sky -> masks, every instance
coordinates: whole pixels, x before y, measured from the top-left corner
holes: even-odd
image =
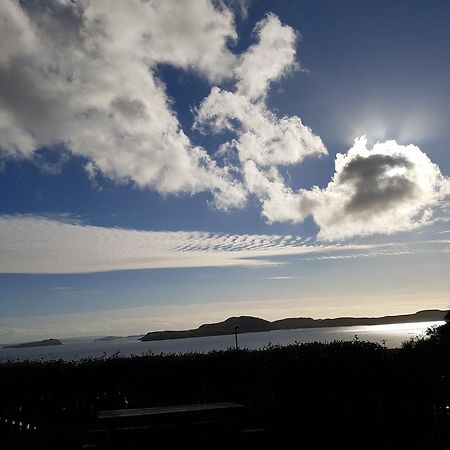
[[[270,320],[288,317],[382,316],[435,308],[446,309],[450,306],[450,76],[450,3],[445,0],[306,1],[196,0],[175,1],[105,0],[3,0],[0,6],[0,343],[57,337],[137,334],[152,330],[188,328],[238,315],[254,315]]]

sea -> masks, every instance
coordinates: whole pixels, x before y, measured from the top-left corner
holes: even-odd
[[[227,335],[144,342],[139,341],[137,337],[127,337],[100,341],[93,337],[74,338],[60,339],[62,345],[44,347],[22,348],[0,348],[0,361],[16,360],[79,360],[85,358],[138,355],[198,352],[208,352],[214,350],[223,350],[235,347],[235,335]],[[441,325],[446,322],[421,322],[383,325],[340,327],[314,328],[238,334],[238,344],[239,348],[261,349],[271,345],[287,345],[295,343],[345,341],[351,341],[355,339],[378,343],[389,348],[399,348],[403,342],[412,338],[425,336],[426,330],[431,327]]]

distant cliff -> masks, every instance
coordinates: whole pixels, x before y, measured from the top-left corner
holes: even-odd
[[[222,322],[210,324],[204,324],[195,329],[178,331],[160,331],[150,332],[139,339],[142,341],[151,341],[175,339],[198,337],[233,334],[235,331],[235,327],[239,327],[237,332],[244,333],[295,329],[304,328],[339,327],[349,326],[372,325],[378,325],[413,322],[438,321],[443,320],[448,311],[434,310],[424,310],[412,314],[391,316],[375,317],[364,317],[360,318],[350,317],[344,317],[328,319],[315,319],[307,317],[281,319],[271,322],[260,318],[248,316],[232,317]]]
[[[3,348],[23,348],[36,347],[47,346],[62,345],[61,341],[57,339],[44,339],[46,340],[28,342],[24,343],[17,344],[4,346]]]
[[[180,331],[163,331],[149,332],[139,340],[144,341],[149,341],[197,337],[234,334],[236,325],[238,328],[239,333],[259,332],[264,331],[270,331],[274,329],[272,323],[266,320],[254,317],[244,316],[232,317],[222,322],[210,324],[204,324],[196,329]]]

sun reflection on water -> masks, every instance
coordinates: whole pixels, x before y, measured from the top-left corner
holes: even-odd
[[[390,324],[374,325],[360,326],[352,327],[346,331],[359,332],[384,332],[391,333],[400,332],[404,333],[405,331],[416,334],[421,334],[425,333],[428,328],[435,326],[440,326],[445,324],[445,321],[429,321],[425,322],[414,322]]]

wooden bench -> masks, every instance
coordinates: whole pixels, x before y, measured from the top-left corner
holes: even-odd
[[[129,443],[131,439],[136,442],[143,442],[151,437],[162,436],[169,439],[205,436],[221,436],[230,435],[241,430],[245,408],[242,404],[231,402],[223,402],[221,403],[213,403],[166,406],[131,409],[104,410],[98,411],[95,427],[89,430],[87,442],[85,448],[92,448],[92,443],[96,443],[98,447],[111,448],[120,446],[120,441]]]
[[[161,416],[173,417],[195,413],[203,413],[219,412],[223,413],[243,409],[244,405],[232,402],[224,402],[222,403],[216,403],[194,404],[156,407],[146,408],[128,409],[106,410],[99,411],[97,415],[98,419],[104,421],[113,419],[134,418],[145,418]]]

